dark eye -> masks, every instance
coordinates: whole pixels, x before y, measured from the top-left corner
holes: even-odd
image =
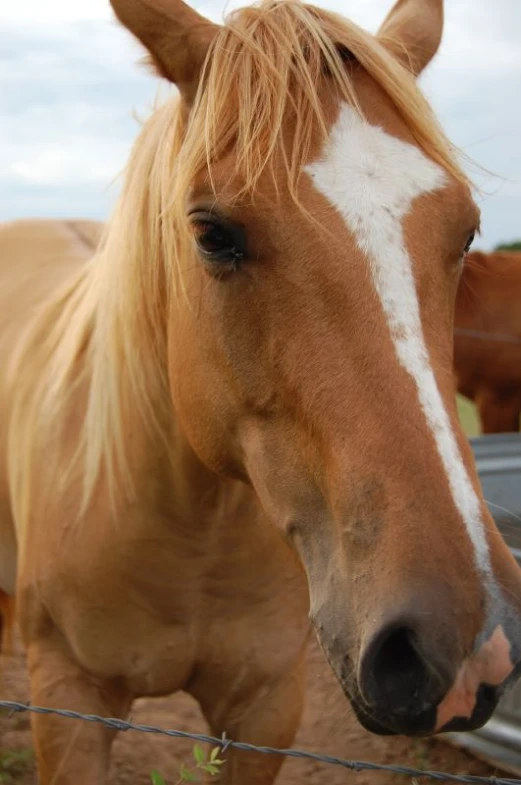
[[[470,250],[475,238],[475,232],[472,232],[472,233],[468,239],[464,249],[464,253],[467,254]]]
[[[223,269],[236,270],[245,255],[245,243],[243,230],[239,227],[228,223],[209,213],[195,213],[190,216],[192,229],[197,247],[204,259],[219,264]]]

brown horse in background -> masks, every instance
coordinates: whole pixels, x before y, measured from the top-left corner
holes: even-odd
[[[443,24],[442,0],[398,0],[376,37],[339,16],[295,0],[269,1],[231,13],[222,27],[209,22],[179,0],[111,0],[118,17],[143,43],[160,73],[180,88],[144,125],[131,156],[121,199],[95,252],[85,234],[59,222],[12,223],[0,229],[0,529],[0,590],[14,595],[27,653],[32,703],[124,717],[135,698],[186,690],[198,700],[214,734],[264,745],[287,747],[299,723],[309,615],[330,664],[363,725],[375,733],[420,735],[479,727],[489,718],[521,659],[521,572],[486,508],[467,439],[457,420],[452,369],[453,307],[463,254],[480,219],[468,181],[414,79],[438,50]],[[52,716],[32,716],[41,785],[101,785],[107,778],[112,731]],[[221,774],[225,785],[272,785],[282,759],[230,750]]]
[[[520,428],[521,398],[521,253],[508,251],[488,253],[476,251],[467,255],[456,299],[454,338],[454,365],[458,391],[476,404],[483,433],[517,432]]]

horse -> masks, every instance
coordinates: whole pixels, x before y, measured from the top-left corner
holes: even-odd
[[[483,433],[499,433],[516,432],[520,431],[521,392],[521,253],[510,251],[487,253],[476,251],[469,253],[464,266],[456,299],[454,341],[454,367],[457,386],[460,393],[474,402],[477,408]]]
[[[291,744],[302,711],[305,644],[313,631],[359,720],[371,733],[417,735],[476,728],[488,720],[503,692],[516,679],[521,652],[521,576],[487,509],[468,443],[458,423],[452,367],[453,310],[462,261],[480,218],[457,153],[441,129],[416,80],[438,50],[443,28],[443,0],[398,0],[374,36],[343,17],[295,0],[268,0],[234,11],[218,26],[179,0],[110,0],[117,18],[148,52],[149,65],[178,88],[146,121],[131,152],[119,201],[95,249],[86,232],[56,221],[5,224],[1,231],[0,384],[0,589],[13,598],[27,656],[32,703],[125,718],[135,698],[187,691],[197,700],[214,734],[280,749]],[[105,782],[114,730],[52,716],[33,715],[32,728],[41,785],[98,785]],[[228,749],[220,780],[226,785],[272,785],[283,758]]]

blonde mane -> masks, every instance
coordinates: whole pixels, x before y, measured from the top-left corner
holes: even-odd
[[[83,508],[90,500],[102,471],[111,489],[121,480],[130,491],[132,479],[125,453],[128,443],[125,432],[129,414],[158,437],[163,431],[169,403],[166,357],[167,316],[172,302],[183,292],[181,266],[189,239],[184,212],[185,197],[196,175],[206,168],[211,175],[213,162],[232,147],[244,192],[253,195],[261,173],[268,169],[275,180],[274,160],[283,161],[291,196],[297,202],[300,171],[318,134],[324,140],[329,132],[324,109],[318,97],[325,79],[333,80],[340,98],[358,109],[354,86],[345,59],[346,51],[370,74],[392,101],[421,149],[460,181],[467,182],[456,155],[412,77],[374,37],[341,17],[295,0],[266,1],[231,14],[211,45],[192,112],[188,115],[175,96],[154,112],[137,139],[128,166],[122,195],[95,257],[48,302],[21,341],[11,371],[17,385],[16,403],[10,423],[9,468],[17,520],[24,522],[29,513],[35,439],[63,424],[73,392],[82,392],[85,410],[72,463],[83,475]],[[286,147],[284,129],[289,111],[296,118],[291,148]],[[24,372],[24,353],[38,341],[43,345],[31,353],[31,369]]]

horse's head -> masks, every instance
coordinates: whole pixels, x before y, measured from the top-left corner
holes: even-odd
[[[209,469],[250,482],[266,512],[286,534],[300,555],[308,576],[312,620],[324,650],[364,726],[378,733],[425,734],[447,728],[471,729],[486,722],[521,656],[521,577],[484,504],[470,449],[458,423],[452,376],[452,325],[455,294],[463,258],[479,219],[469,186],[414,79],[437,51],[442,29],[442,0],[399,0],[375,38],[333,14],[289,0],[266,3],[234,13],[223,28],[212,24],[178,0],[111,0],[119,18],[145,44],[158,70],[180,88],[180,105],[155,137],[170,154],[155,161],[152,175],[164,190],[160,211],[151,196],[149,221],[160,227],[163,258],[173,258],[186,296],[171,299],[168,329],[170,387],[176,411],[193,449]]]

